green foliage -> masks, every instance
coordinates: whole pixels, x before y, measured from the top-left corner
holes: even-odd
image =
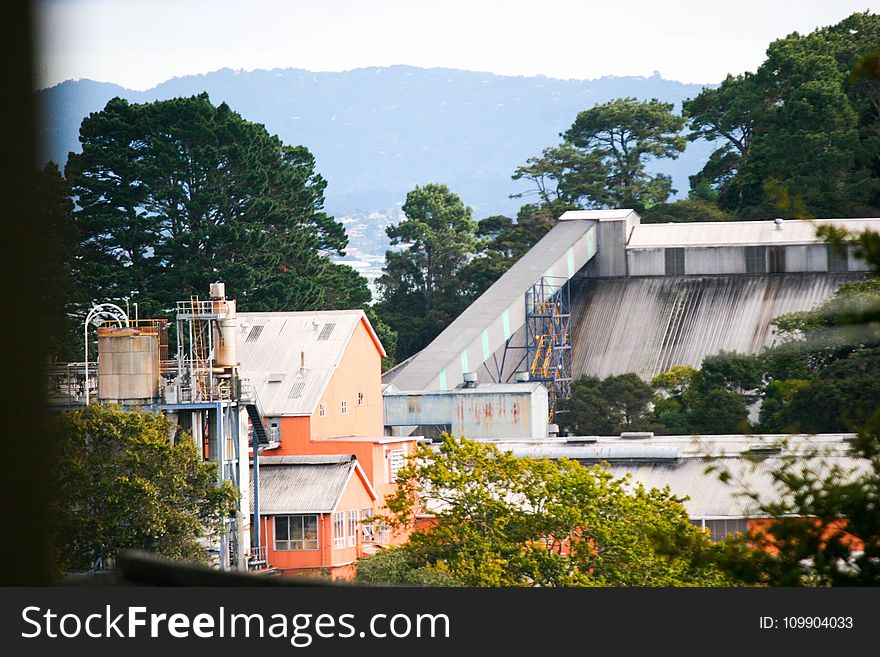
[[[758,501],[762,512],[772,520],[748,537],[752,551],[725,565],[723,569],[731,575],[751,582],[773,586],[880,586],[880,515],[876,510],[880,501],[880,409],[866,423],[854,444],[853,457],[858,466],[833,465],[819,449],[806,454],[785,453],[782,464],[770,473],[779,492],[779,500],[771,503],[761,499],[754,491],[745,491]]]
[[[646,489],[625,479],[616,479],[602,466],[587,468],[574,461],[521,459],[499,451],[494,445],[447,437],[437,450],[423,445],[398,476],[398,492],[387,500],[397,525],[412,524],[416,513],[429,502],[437,520],[432,527],[413,531],[409,543],[402,548],[418,566],[441,570],[465,586],[709,586],[730,584],[735,581],[721,574],[714,561],[720,550],[709,542],[707,534],[690,523],[682,503],[667,490]]]
[[[878,79],[871,75],[870,56],[880,39],[880,16],[856,13],[833,26],[821,28],[806,36],[794,33],[769,45],[765,62],[753,73],[727,77],[718,88],[706,89],[683,105],[692,131],[688,139],[703,138],[721,143],[702,171],[690,178],[693,190],[708,182],[717,190],[720,208],[745,217],[763,218],[780,215],[799,218],[876,214],[880,189],[876,159],[880,142],[880,119],[878,113]]]
[[[384,372],[396,365],[396,357],[398,336],[396,332],[387,325],[379,316],[374,307],[370,306],[365,306],[364,311],[376,334],[386,351],[386,356],[382,358],[382,371]]]
[[[669,203],[659,203],[645,209],[641,215],[642,223],[667,223],[710,222],[728,221],[736,219],[731,215],[722,210],[713,202],[702,199],[688,199]]]
[[[413,552],[404,547],[395,547],[382,550],[373,555],[358,560],[357,567],[356,581],[374,584],[402,584],[429,587],[452,587],[461,585],[451,574],[430,565],[421,565]]]
[[[162,313],[190,294],[204,294],[211,282],[222,279],[243,310],[308,310],[329,307],[357,307],[370,299],[365,281],[352,270],[332,264],[326,255],[343,252],[347,242],[343,227],[323,211],[324,179],[315,172],[315,160],[306,148],[287,146],[260,125],[246,121],[224,103],[216,107],[203,95],[135,105],[116,97],[83,121],[80,131],[81,153],[70,153],[65,173],[78,208],[74,215],[81,240],[79,281],[87,298],[104,300],[131,297],[138,302],[142,315]]]
[[[625,207],[640,210],[665,201],[672,192],[671,177],[661,174],[649,175],[644,166],[650,158],[675,158],[685,150],[686,140],[680,134],[685,122],[683,118],[672,113],[673,105],[653,99],[647,102],[641,102],[634,98],[623,98],[595,106],[579,113],[571,128],[564,135],[565,139],[576,147],[601,156],[607,172],[607,197],[604,202],[612,207]]]
[[[57,551],[56,560],[62,570],[86,570],[126,549],[140,549],[176,559],[206,563],[208,555],[200,540],[217,534],[225,520],[234,510],[237,493],[231,483],[217,484],[217,464],[204,461],[191,438],[182,434],[172,443],[173,424],[166,416],[127,411],[112,405],[91,405],[83,410],[59,414],[51,418],[52,432],[56,439],[58,458],[51,502],[53,545]]]
[[[572,384],[571,399],[559,401],[559,422],[582,435],[613,435],[625,431],[654,430],[650,410],[650,405],[654,392],[653,388],[631,372],[600,380],[595,377],[583,377]]]
[[[70,199],[65,182],[57,166],[51,162],[35,176],[36,188],[35,198],[46,229],[43,245],[44,264],[41,269],[44,281],[40,288],[45,291],[45,297],[40,301],[45,309],[44,318],[49,339],[48,350],[50,356],[63,361],[73,361],[82,357],[82,342],[78,331],[81,323],[75,317],[77,307],[82,300],[76,280],[73,275],[78,254],[79,236],[72,217],[73,205]]]
[[[384,273],[376,282],[382,293],[382,300],[376,307],[380,316],[398,335],[397,359],[402,360],[423,348],[467,306],[469,300],[459,294],[459,276],[471,254],[478,250],[477,225],[471,217],[471,210],[446,186],[433,183],[411,190],[403,207],[406,217],[401,223],[386,229],[393,245],[405,245],[403,250],[387,252]]]
[[[663,174],[649,175],[646,169],[647,162],[654,158],[675,158],[685,149],[686,139],[679,134],[684,126],[684,119],[672,113],[673,105],[653,99],[643,103],[634,98],[622,98],[595,106],[579,113],[571,128],[563,134],[564,141],[558,146],[545,149],[540,157],[532,157],[514,173],[513,180],[528,180],[534,185],[530,193],[538,197],[541,206],[549,209],[557,219],[565,210],[579,208],[628,207],[640,211],[666,201],[673,191],[671,178]]]

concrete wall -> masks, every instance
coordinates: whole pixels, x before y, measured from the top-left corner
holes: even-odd
[[[684,247],[685,275],[713,275],[749,273],[746,266],[746,251],[748,247],[740,246],[721,246],[717,247],[696,246]],[[812,244],[810,245],[783,245],[785,262],[785,273],[829,272],[829,246],[825,244]],[[666,276],[666,248],[634,248],[626,250],[628,276]],[[847,256],[847,271],[867,271],[869,268],[865,262],[854,257],[851,247]],[[769,247],[764,254],[764,265],[762,273],[771,273],[769,265],[770,256]],[[599,254],[605,254],[604,243],[600,242]]]

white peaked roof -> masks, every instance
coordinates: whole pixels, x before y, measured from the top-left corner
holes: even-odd
[[[745,221],[641,224],[634,226],[627,244],[627,248],[648,248],[710,246],[781,245],[824,243],[816,234],[817,226],[828,224],[855,233],[860,233],[869,230],[880,231],[880,218],[857,218],[850,219],[795,220]]]
[[[238,313],[238,339],[237,350],[242,378],[255,387],[263,412],[268,416],[311,415],[340,362],[359,323],[363,321],[380,354],[384,357],[385,351],[362,310],[343,310],[337,311]]]

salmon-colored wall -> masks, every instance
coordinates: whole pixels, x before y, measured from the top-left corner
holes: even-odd
[[[349,568],[340,568],[348,566],[361,555],[362,539],[359,525],[356,533],[357,541],[355,546],[348,546],[348,511],[374,508],[376,504],[359,474],[354,472],[337,507],[337,511],[345,514],[346,543],[343,548],[334,548],[333,513],[320,514],[318,520],[318,550],[275,551],[274,546],[274,516],[263,517],[261,522],[263,543],[267,546],[268,567],[289,571],[293,574],[315,570],[326,569],[334,577],[346,577],[354,572]]]
[[[754,518],[748,520],[748,529],[750,534],[765,533],[770,525],[778,521],[776,519],[768,518]],[[823,539],[828,538],[842,531],[845,532],[847,522],[845,518],[828,523],[823,534]],[[864,544],[859,538],[849,535],[844,537],[842,541],[845,546],[854,551],[864,550]],[[777,548],[773,545],[772,536],[769,536],[766,548],[769,553],[777,553]],[[817,527],[821,521],[817,519],[810,519]],[[801,520],[807,520],[805,517]]]
[[[319,402],[319,406],[314,409],[311,418],[311,436],[314,441],[331,437],[354,436],[383,436],[383,402],[381,392],[381,353],[362,320],[356,328],[348,345]],[[326,415],[320,417],[320,403],[326,404]],[[342,401],[347,401],[347,413],[343,416],[341,408]],[[364,406],[358,404],[358,393],[364,393]]]

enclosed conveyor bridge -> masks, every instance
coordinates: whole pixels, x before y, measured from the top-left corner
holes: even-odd
[[[605,275],[616,275],[616,266],[625,267],[625,262],[601,261],[604,254],[597,257],[598,242],[620,241],[619,253],[623,253],[627,230],[639,217],[630,210],[569,212],[526,254],[440,334],[432,343],[394,371],[387,372],[383,380],[402,390],[449,390],[464,382],[464,374],[475,372],[501,350],[526,323],[527,315],[526,295],[538,284],[552,293],[559,290],[589,263],[595,259],[595,266]]]

